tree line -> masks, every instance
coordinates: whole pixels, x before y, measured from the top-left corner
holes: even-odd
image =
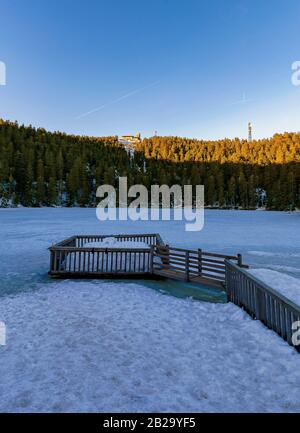
[[[212,207],[253,209],[259,207],[277,210],[290,210],[300,206],[300,133],[275,134],[272,138],[250,142],[238,139],[230,140],[207,141],[177,137],[156,137],[146,138],[137,144],[134,156],[128,154],[116,136],[106,137],[92,137],[69,135],[59,132],[49,132],[42,128],[26,127],[17,123],[0,120],[0,206],[96,206],[98,201],[96,194],[97,187],[103,184],[110,184],[117,188],[119,176],[127,176],[129,185],[142,184],[150,188],[151,184],[183,185],[188,184],[205,186],[205,204]]]

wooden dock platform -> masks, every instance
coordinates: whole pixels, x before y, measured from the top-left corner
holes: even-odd
[[[50,247],[50,265],[49,276],[60,278],[146,278],[157,277],[188,281],[198,284],[215,287],[223,289],[225,282],[225,259],[236,261],[242,267],[241,255],[231,256],[197,250],[190,250],[172,247],[165,245],[160,235],[156,233],[149,234],[99,235],[81,235],[73,236]],[[116,247],[107,247],[104,241],[108,238],[113,238],[117,240],[120,246]],[[137,248],[128,246],[128,242],[142,242],[147,245],[143,248]],[[92,246],[94,242],[97,242],[96,247]],[[122,246],[122,242],[126,242],[126,245]]]

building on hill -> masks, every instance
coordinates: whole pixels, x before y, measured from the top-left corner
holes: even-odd
[[[123,141],[130,142],[134,143],[142,141],[141,140],[141,135],[142,134],[138,133],[134,136],[135,135],[124,135],[119,138],[120,143],[121,142]]]
[[[120,137],[118,137],[118,141],[122,144],[129,155],[132,156],[134,155],[135,147],[136,144],[141,142],[141,135],[142,134],[138,133],[135,135],[124,135]]]

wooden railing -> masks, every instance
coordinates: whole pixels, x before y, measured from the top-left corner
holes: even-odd
[[[50,247],[50,267],[49,274],[53,276],[68,277],[84,277],[107,276],[132,276],[147,275],[152,273],[153,256],[153,244],[164,244],[159,234],[126,234],[124,235],[85,235],[73,236]],[[109,237],[114,237],[120,242],[128,241],[143,242],[149,245],[149,247],[141,248],[117,248],[96,245],[98,246],[92,247],[92,245],[84,246],[88,243],[101,242]]]
[[[134,275],[143,273],[150,273],[152,259],[151,256],[151,249],[130,249],[132,250],[113,248],[88,248],[58,247],[51,251],[50,275],[70,275],[83,277],[86,276],[95,276],[98,274],[105,275],[110,274],[110,276],[118,274],[129,274]]]
[[[76,247],[81,247],[85,244],[91,242],[100,242],[110,237],[116,238],[120,242],[128,241],[137,242],[143,242],[149,245],[162,244],[163,242],[160,235],[155,233],[156,234],[132,234],[110,235],[81,235],[75,236],[76,240]],[[73,242],[73,238],[70,238],[70,241]]]
[[[200,249],[194,250],[189,250],[171,247],[168,245],[156,245],[154,248],[153,258],[154,256],[153,270],[154,274],[180,279],[193,282],[207,284],[223,288],[225,281],[225,260],[233,260],[237,262],[239,266],[244,266],[242,263],[242,256],[239,254],[236,256],[223,255],[223,254],[207,252]]]
[[[226,280],[225,284],[228,300],[234,303],[245,310],[252,317],[259,320],[279,335],[291,345],[292,345],[300,352],[299,345],[294,346],[292,337],[293,333],[292,323],[300,321],[300,307],[249,273],[237,266],[229,260],[225,260]]]

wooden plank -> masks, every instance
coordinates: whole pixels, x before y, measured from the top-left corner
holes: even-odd
[[[198,249],[198,273],[200,277],[202,273],[203,260],[202,262],[202,249]]]
[[[173,259],[166,261],[168,260],[162,261],[164,265],[172,264],[177,265],[175,264],[185,266],[186,262],[185,258],[183,258],[183,260],[174,259],[172,258]]]
[[[225,263],[224,260],[220,260],[210,259],[207,258],[202,255],[202,262],[205,263],[213,263],[221,265],[224,265],[225,267]]]
[[[205,256],[211,257],[222,258],[229,260],[237,260],[237,256],[234,256],[226,255],[218,253],[202,252],[202,255]]]
[[[170,254],[162,252],[155,252],[155,255],[161,258],[168,260],[169,258],[180,259],[178,260],[183,259],[181,260],[185,261],[185,254],[175,254],[170,252]]]
[[[225,273],[225,266],[214,265],[212,264],[207,264],[203,262],[202,263],[202,269],[214,271],[214,270],[223,273]],[[199,264],[198,260],[196,263],[190,261],[190,267],[192,267],[198,270],[199,270]]]

